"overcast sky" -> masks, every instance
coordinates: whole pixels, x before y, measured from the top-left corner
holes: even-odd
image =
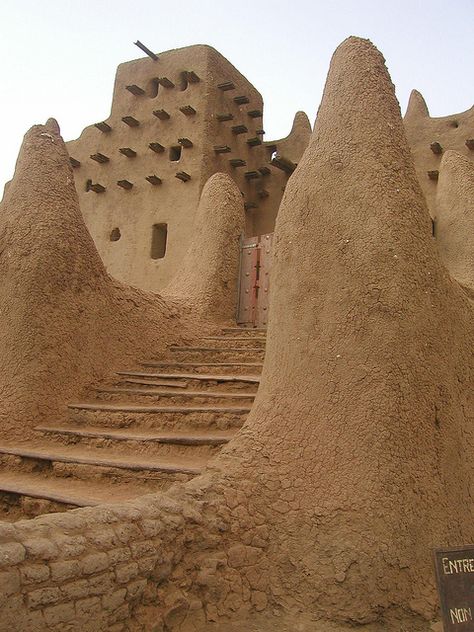
[[[432,116],[441,116],[466,110],[474,104],[473,66],[474,62],[474,0],[214,0],[6,0],[0,0],[1,112],[3,125],[0,168],[0,196],[5,181],[11,178],[21,138],[31,125],[53,116],[58,118],[65,140],[76,138],[85,126],[106,118],[109,114],[115,70],[120,63],[143,55],[132,43],[138,38],[156,52],[197,43],[211,44],[227,57],[262,93],[265,104],[264,120],[267,140],[287,135],[296,110],[305,110],[313,123],[318,108],[331,55],[338,44],[351,34],[370,38],[384,54],[404,112],[411,88],[420,90],[427,101]]]

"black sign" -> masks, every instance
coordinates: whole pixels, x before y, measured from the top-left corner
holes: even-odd
[[[461,547],[434,550],[436,573],[443,622],[444,632],[474,632],[474,544]]]

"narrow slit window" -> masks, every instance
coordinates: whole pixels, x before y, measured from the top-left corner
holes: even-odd
[[[167,224],[154,224],[152,228],[151,254],[151,258],[155,260],[159,259],[164,258],[166,253],[167,239]]]
[[[178,162],[180,160],[182,148],[180,145],[176,145],[178,146],[171,146],[169,152],[169,157],[170,161],[174,162]]]

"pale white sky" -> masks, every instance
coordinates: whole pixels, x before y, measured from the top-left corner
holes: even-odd
[[[0,0],[0,52],[2,71],[0,87],[2,126],[2,140],[0,156],[0,196],[5,181],[11,178],[22,135],[31,125],[52,116],[57,117],[66,140],[77,137],[85,126],[105,118],[109,115],[115,70],[119,63],[142,56],[133,43],[138,38],[156,52],[197,43],[209,43],[227,57],[262,93],[265,103],[264,123],[267,140],[284,136],[289,131],[294,113],[299,109],[305,110],[313,123],[318,108],[331,55],[339,43],[349,35],[369,37],[384,54],[404,112],[411,88],[417,88],[425,96],[432,115],[441,116],[469,109],[474,103],[473,67],[474,63],[474,0],[232,0],[26,0]]]

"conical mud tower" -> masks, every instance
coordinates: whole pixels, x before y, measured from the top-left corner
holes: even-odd
[[[159,350],[172,335],[177,341],[184,330],[176,309],[161,298],[120,284],[107,274],[85,225],[80,211],[68,156],[56,122],[51,119],[46,126],[36,125],[26,134],[17,163],[14,178],[10,184],[0,208],[0,395],[0,434],[25,437],[29,424],[57,415],[68,399],[77,395],[81,388],[131,358],[152,348]]]
[[[245,218],[242,195],[230,176],[223,173],[217,173],[210,178],[203,189],[195,220],[194,238],[190,247],[176,276],[166,290],[165,294],[178,299],[184,303],[189,305],[203,318],[220,321],[234,321],[237,301],[237,286],[240,250],[239,239],[244,234]]]
[[[453,278],[474,290],[474,163],[457,152],[448,151],[444,154],[441,164],[437,195],[437,211],[435,221],[436,238],[439,248],[441,257]]]
[[[430,219],[414,170],[392,84],[381,54],[368,41],[349,37],[335,52],[311,143],[286,190],[277,221],[271,312],[263,379],[254,408],[242,432],[219,458],[208,484],[214,490],[217,515],[227,523],[220,536],[226,553],[221,585],[242,585],[229,599],[229,590],[198,589],[212,617],[241,610],[281,606],[335,621],[354,623],[386,620],[392,610],[428,619],[435,614],[436,602],[431,557],[432,547],[470,541],[474,537],[471,486],[473,327],[471,302],[442,266],[432,241]]]

